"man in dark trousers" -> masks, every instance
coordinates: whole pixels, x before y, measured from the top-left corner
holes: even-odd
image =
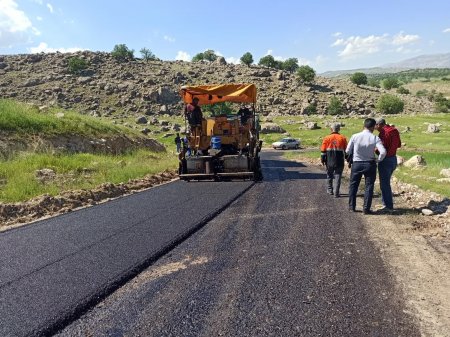
[[[332,133],[324,138],[321,147],[321,159],[322,165],[326,165],[327,171],[327,190],[328,194],[333,195],[333,193],[336,198],[340,196],[340,189],[341,179],[345,161],[345,152],[347,145],[347,138],[339,133],[340,129],[340,123],[335,123],[331,125],[331,131]],[[335,186],[333,191],[333,181]]]
[[[355,211],[356,203],[356,198],[359,185],[363,175],[365,178],[365,188],[363,212],[365,214],[373,214],[371,207],[377,168],[377,161],[382,162],[386,155],[386,151],[379,137],[375,136],[373,132],[375,128],[376,122],[373,118],[367,118],[364,122],[364,129],[362,132],[352,135],[346,150],[347,154],[352,157],[353,161],[351,169],[351,173],[349,191],[349,211]],[[375,156],[375,150],[378,150],[379,154],[378,160]]]
[[[177,153],[180,153],[181,149],[181,139],[179,133],[177,133],[175,139],[175,141]]]
[[[382,197],[382,203],[384,207],[382,211],[390,212],[393,211],[393,196],[391,186],[391,177],[397,166],[397,158],[396,153],[397,149],[401,147],[401,141],[399,132],[395,127],[387,124],[383,118],[377,119],[375,128],[379,133],[379,137],[387,151],[385,159],[381,162],[378,165],[379,178]]]

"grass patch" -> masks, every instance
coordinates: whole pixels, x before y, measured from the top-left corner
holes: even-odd
[[[404,145],[397,153],[407,160],[414,155],[421,154],[427,162],[427,167],[421,170],[412,170],[405,167],[399,167],[395,172],[395,176],[404,182],[417,185],[422,189],[436,192],[450,198],[450,184],[436,182],[437,178],[442,178],[438,173],[444,168],[450,168],[450,113],[426,115],[398,115],[386,117],[387,122],[396,126],[401,133],[401,138]],[[273,118],[274,122],[281,126],[293,137],[301,140],[301,146],[305,151],[285,151],[285,157],[292,159],[298,159],[303,157],[314,158],[320,158],[319,148],[324,137],[330,133],[329,128],[324,126],[326,121],[332,118],[322,119],[316,116],[285,116]],[[346,125],[340,131],[349,140],[351,135],[362,130],[364,118],[337,118]],[[266,147],[284,136],[279,134],[261,135]],[[305,119],[317,123],[322,128],[315,130],[305,130],[301,121]],[[427,123],[441,124],[439,133],[427,133]],[[408,126],[411,132],[404,132]]]
[[[0,99],[0,130],[21,135],[37,134],[44,135],[48,135],[73,134],[85,136],[105,136],[125,133],[130,134],[138,135],[137,131],[130,130],[93,117],[82,115],[78,113],[69,111],[62,111],[55,108],[44,111],[40,111],[37,107],[30,105],[9,100]],[[58,119],[57,115],[58,111],[64,113]]]
[[[31,153],[24,153],[11,160],[0,162],[0,201],[7,202],[14,202],[23,201],[47,193],[51,195],[55,195],[63,191],[77,189],[89,189],[106,182],[117,183],[125,182],[129,180],[164,171],[166,169],[175,169],[178,162],[177,157],[171,153],[154,153],[144,150],[139,150],[122,155],[104,155],[86,154],[58,155]],[[44,168],[53,169],[56,173],[56,178],[46,183],[40,182],[36,177],[36,170]]]

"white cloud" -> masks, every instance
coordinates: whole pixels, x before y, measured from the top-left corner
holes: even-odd
[[[40,5],[43,5],[43,0],[31,0],[34,2]]]
[[[283,61],[287,59],[286,58],[282,56],[279,56],[273,55],[273,50],[271,49],[270,48],[264,56],[268,56],[269,55],[273,56],[275,60],[279,61]]]
[[[227,63],[232,64],[238,64],[240,63],[240,59],[238,58],[233,57],[229,57],[225,59]]]
[[[50,13],[54,13],[54,11],[53,7],[49,2],[48,4],[47,2],[46,7],[49,9]]]
[[[334,37],[338,37],[342,35],[342,33],[340,32],[336,32],[331,35]]]
[[[433,46],[435,44],[435,40],[430,40],[429,43],[430,46]]]
[[[86,50],[81,48],[76,47],[68,48],[53,48],[49,47],[47,43],[43,42],[42,42],[36,47],[32,47],[28,49],[31,53],[39,53],[43,52],[46,53],[53,53],[57,52],[66,53],[71,53],[83,50]]]
[[[419,35],[406,35],[402,33],[404,32],[400,32],[393,37],[392,42],[393,45],[403,45],[412,43],[416,42],[421,39],[420,38]]]
[[[190,61],[192,57],[191,56],[191,55],[184,51],[178,51],[178,52],[175,59],[178,60],[186,61]]]
[[[41,16],[37,16],[36,19],[38,21],[43,21],[43,18]]]
[[[171,43],[175,42],[176,41],[175,38],[171,37],[167,35],[164,35],[163,39],[164,37],[164,41],[165,40]]]
[[[334,47],[345,47],[338,52],[339,56],[344,59],[349,59],[356,58],[363,55],[372,54],[380,51],[383,44],[387,43],[387,34],[380,36],[371,35],[366,37],[356,36],[352,36],[346,39],[342,38],[337,39],[331,46]]]
[[[447,28],[442,31],[444,33],[450,33],[450,28]]]
[[[41,33],[32,25],[31,21],[24,11],[20,10],[15,0],[0,0],[0,48],[4,47],[9,48],[16,44],[26,42],[29,38],[31,34],[38,35]]]
[[[331,47],[342,47],[338,52],[338,56],[343,60],[353,59],[380,52],[384,50],[405,53],[411,52],[411,49],[403,47],[417,42],[421,39],[419,35],[406,34],[402,31],[392,37],[388,34],[363,36],[351,36],[347,38],[341,37],[337,38],[331,45]],[[398,47],[395,49],[390,49],[388,48],[393,45]]]

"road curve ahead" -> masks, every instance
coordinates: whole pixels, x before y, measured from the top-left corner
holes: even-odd
[[[347,198],[335,199],[325,194],[324,173],[284,159],[271,151],[263,154],[264,181],[255,185],[247,192],[208,224],[83,316],[58,334],[59,337],[87,336],[199,336],[203,337],[216,336],[378,336],[383,337],[400,336],[411,337],[420,335],[414,321],[405,312],[404,301],[384,265],[379,252],[368,239],[362,213],[347,213]]]
[[[80,313],[133,276],[209,220],[251,186],[251,182],[234,182],[216,183],[208,182],[190,183],[178,181],[99,205],[0,233],[0,337],[11,337],[48,335],[69,322]]]

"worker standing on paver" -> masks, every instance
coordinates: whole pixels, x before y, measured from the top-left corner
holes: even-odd
[[[328,194],[333,195],[337,198],[340,196],[340,189],[341,179],[345,161],[345,152],[347,145],[347,141],[346,137],[340,134],[340,123],[335,123],[330,126],[331,134],[324,138],[321,147],[321,161],[322,165],[326,165],[327,173],[327,190]]]
[[[365,178],[365,188],[363,212],[365,214],[372,214],[371,207],[377,168],[377,161],[382,162],[386,155],[386,150],[382,143],[380,138],[373,134],[375,128],[376,122],[373,118],[367,118],[364,122],[364,129],[362,132],[352,135],[346,150],[347,155],[353,160],[351,171],[349,191],[349,210],[354,212],[356,205],[356,199],[358,188],[363,174]],[[375,156],[375,151],[378,150],[379,153],[378,160]]]

